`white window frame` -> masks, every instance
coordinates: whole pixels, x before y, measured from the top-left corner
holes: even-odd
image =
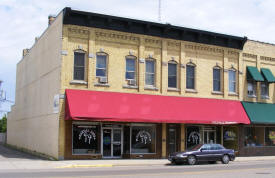
[[[137,74],[136,76],[137,72],[137,57],[130,55],[129,55],[125,57],[125,80],[135,80],[136,82],[137,78]],[[127,71],[127,59],[134,60],[135,62],[135,70],[133,71]],[[127,72],[133,72],[134,74],[134,79],[130,79],[126,78],[127,74],[126,76]]]
[[[168,64],[168,71],[167,69],[168,73],[168,88],[178,88],[178,63],[175,61],[169,61]],[[176,78],[176,87],[169,87],[169,76],[175,76]],[[176,65],[176,75],[169,75],[169,64]]]
[[[269,83],[267,82],[262,82],[260,83],[261,87],[261,98],[264,99],[269,99]],[[263,85],[265,85],[266,91],[266,93],[263,93]]]
[[[86,52],[84,50],[76,49],[78,50],[74,50],[73,66],[73,77],[72,75],[73,81],[86,81],[87,77],[86,76]],[[79,53],[84,54],[84,79],[82,80],[76,79],[74,78],[75,70],[75,53]]]
[[[252,80],[248,80],[247,83],[247,96],[250,97],[256,97],[256,90],[257,86],[256,82]],[[252,87],[252,90],[249,89]]]
[[[95,75],[97,78],[106,77],[108,80],[108,57],[109,57],[107,53],[103,52],[100,52],[96,53],[96,63],[95,68],[96,66]],[[100,56],[105,56],[106,58],[106,68],[98,68],[97,65],[97,57]],[[105,76],[97,76],[96,72],[97,70],[98,69],[102,69],[100,70],[105,69]]]
[[[146,59],[145,59],[145,78],[144,76],[145,81],[143,82],[145,82],[145,86],[150,87],[155,87],[156,85],[156,60],[152,58],[148,58]],[[146,69],[146,64],[147,66],[146,61],[153,61],[154,63],[154,73],[147,72]],[[153,75],[154,75],[154,83],[155,84],[151,85],[146,84],[146,77],[147,75],[146,74]]]
[[[229,69],[228,72],[228,89],[229,93],[231,93],[236,94],[237,92],[237,74],[236,76],[237,73],[235,69],[233,68],[231,69]],[[235,79],[232,81],[230,81],[230,72],[234,72],[235,74]],[[235,91],[230,91],[230,85],[233,84]]]

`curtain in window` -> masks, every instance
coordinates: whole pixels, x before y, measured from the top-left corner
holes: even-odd
[[[130,79],[134,80],[135,79],[136,67],[136,59],[132,58],[126,58],[126,72],[125,77],[126,79]]]
[[[145,80],[145,84],[147,85],[154,86],[155,84],[155,61],[153,60],[146,60],[146,69]]]
[[[221,74],[221,69],[217,68],[214,68],[213,71],[213,91],[221,91],[221,86],[220,82]]]
[[[262,83],[261,84],[261,96],[268,97],[269,95],[269,88],[268,83],[264,82]]]
[[[235,93],[236,91],[236,71],[232,70],[230,70],[228,71],[229,75],[229,92],[231,92]]]
[[[186,88],[189,89],[195,89],[195,83],[194,79],[195,75],[195,66],[191,65],[187,65],[186,70]]]
[[[74,80],[84,80],[85,78],[84,79],[85,69],[85,53],[83,53],[75,52],[74,55]]]
[[[173,88],[177,88],[177,64],[173,63],[168,63],[168,87]]]
[[[97,55],[96,62],[96,77],[106,77],[106,72],[107,60],[107,56],[105,55]]]

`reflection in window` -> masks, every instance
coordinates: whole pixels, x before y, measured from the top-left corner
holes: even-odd
[[[234,93],[236,93],[236,71],[231,69],[232,70],[228,70],[229,78],[229,92]]]
[[[145,85],[150,86],[155,86],[155,60],[149,59],[147,59],[145,63],[146,68],[145,75]]]
[[[221,91],[221,69],[217,67],[213,68],[213,91]]]
[[[254,96],[255,98],[256,94],[256,82],[251,80],[248,80],[247,83],[247,92],[248,96]]]
[[[269,84],[266,82],[262,82],[261,85],[261,94],[262,98],[268,98],[269,96]]]
[[[135,154],[136,153],[155,153],[156,151],[156,139],[155,126],[149,126],[143,125],[145,126],[132,126],[131,129],[131,135],[132,133],[131,140],[131,153]]]
[[[126,59],[126,71],[125,76],[126,80],[135,80],[136,76],[136,58],[131,56],[127,56]]]
[[[186,88],[189,89],[195,89],[195,66],[191,64],[187,64],[189,65],[186,65]]]
[[[107,64],[107,55],[102,53],[98,53],[96,57],[96,77],[105,77],[107,76],[106,72]]]
[[[171,88],[177,88],[177,64],[175,63],[168,63],[168,87]]]
[[[79,125],[73,124],[73,154],[99,154],[100,152],[100,130],[99,125]]]
[[[265,145],[268,146],[275,146],[275,127],[266,127],[265,130]]]
[[[84,80],[85,78],[85,53],[78,52],[74,52],[74,76],[73,74],[74,78],[72,79],[77,80]]]
[[[264,146],[264,131],[265,131],[264,127],[245,127],[244,129],[245,141],[244,145],[248,147],[263,146]]]

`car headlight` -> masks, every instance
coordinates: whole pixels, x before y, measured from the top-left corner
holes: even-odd
[[[180,157],[182,157],[183,158],[188,156],[183,154],[178,154],[175,156]]]

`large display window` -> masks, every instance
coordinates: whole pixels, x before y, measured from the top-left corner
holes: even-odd
[[[138,154],[155,153],[156,151],[156,129],[155,125],[132,125],[131,128],[131,153],[134,154]]]
[[[265,133],[265,128],[263,127],[245,127],[244,129],[245,141],[244,145],[248,147],[263,146],[265,146],[265,141],[264,137]]]
[[[223,129],[223,146],[226,148],[231,149],[238,150],[238,127],[232,126],[224,126]]]
[[[275,127],[266,127],[265,130],[265,145],[268,146],[275,146]]]
[[[72,140],[73,140],[72,150],[73,154],[100,154],[100,125],[89,125],[77,124],[73,124],[73,136]]]
[[[188,126],[186,129],[186,145],[187,149],[191,148],[196,145],[202,143],[202,131],[201,127],[197,126]]]

